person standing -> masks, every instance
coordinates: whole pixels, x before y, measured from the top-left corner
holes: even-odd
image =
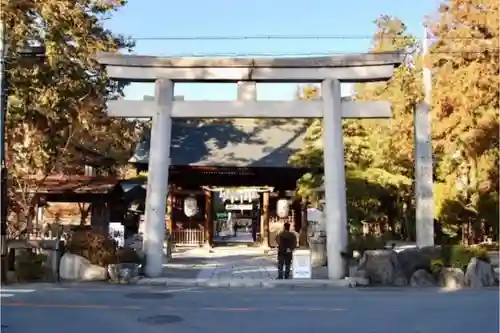
[[[253,218],[252,220],[251,227],[252,239],[255,244],[257,241],[257,223],[256,219]]]
[[[278,248],[278,279],[290,279],[290,274],[293,252],[297,246],[297,239],[295,234],[290,231],[290,223],[286,222],[284,225],[284,230],[276,236],[276,241]]]

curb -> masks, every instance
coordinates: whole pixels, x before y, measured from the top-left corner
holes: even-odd
[[[331,288],[351,288],[360,285],[356,280],[349,278],[341,280],[322,280],[318,279],[298,280],[276,280],[238,279],[217,280],[211,279],[185,279],[163,278],[144,278],[137,281],[137,285],[159,286],[170,287],[197,287],[220,288],[283,288],[287,289],[308,288],[320,288],[324,289]]]

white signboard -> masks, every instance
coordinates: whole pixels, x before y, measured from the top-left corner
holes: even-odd
[[[311,250],[296,250],[293,252],[292,267],[292,275],[293,279],[311,279],[312,275],[311,254]]]
[[[119,247],[123,247],[125,238],[124,231],[124,225],[120,222],[110,222],[109,225],[109,233],[110,237],[114,239]]]
[[[232,210],[251,210],[253,209],[253,205],[251,204],[229,204],[225,206],[225,209],[229,211]]]
[[[144,235],[145,221],[145,215],[141,215],[140,218],[138,229],[138,234],[142,236]]]

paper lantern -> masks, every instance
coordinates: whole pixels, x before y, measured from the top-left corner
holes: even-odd
[[[198,211],[198,206],[197,201],[195,197],[194,197],[191,196],[184,199],[184,212],[187,217],[192,217],[196,215]]]
[[[284,218],[288,216],[289,214],[289,204],[287,199],[279,199],[277,203],[277,210],[276,208],[277,213],[280,218]]]

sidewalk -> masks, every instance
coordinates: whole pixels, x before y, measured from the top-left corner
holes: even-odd
[[[210,250],[204,249],[194,249],[174,256],[165,266],[165,275],[160,278],[143,278],[137,282],[141,285],[176,286],[223,287],[286,287],[290,288],[303,287],[349,287],[355,285],[354,281],[348,279],[337,281],[328,280],[325,267],[314,268],[312,272],[314,278],[301,280],[276,280],[277,274],[276,252],[271,250],[268,254],[261,248],[234,247],[226,248],[221,247]]]

